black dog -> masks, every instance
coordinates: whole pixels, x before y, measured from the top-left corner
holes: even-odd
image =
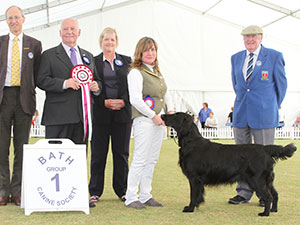
[[[257,214],[260,216],[269,216],[270,211],[277,212],[278,194],[273,185],[274,176],[273,169],[275,162],[279,159],[283,160],[291,157],[296,150],[295,144],[290,144],[286,146],[270,145],[266,146],[254,144],[232,145],[225,145],[212,142],[202,137],[193,121],[192,117],[185,113],[177,113],[170,115],[161,115],[167,126],[171,126],[176,130],[179,142],[179,163],[182,171],[188,179],[190,184],[190,204],[183,209],[183,212],[193,212],[195,207],[199,207],[200,203],[204,202],[204,186],[209,185],[232,184],[240,181],[245,182],[264,200],[265,204],[264,212]]]

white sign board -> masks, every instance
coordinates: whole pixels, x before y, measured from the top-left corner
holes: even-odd
[[[89,215],[88,185],[87,174],[86,149],[86,145],[75,145],[70,139],[42,139],[32,145],[24,145],[23,162],[22,189],[21,207],[25,209],[25,215],[29,215],[33,212],[50,211],[83,211]]]

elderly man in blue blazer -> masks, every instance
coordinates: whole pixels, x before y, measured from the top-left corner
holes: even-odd
[[[254,143],[265,145],[274,144],[274,139],[275,129],[278,125],[279,121],[278,116],[278,110],[285,96],[287,87],[287,80],[285,74],[285,65],[282,53],[272,49],[266,48],[261,44],[263,36],[263,31],[260,27],[251,25],[243,29],[242,33],[246,49],[235,54],[231,57],[232,73],[232,82],[236,97],[234,105],[233,118],[233,129],[236,144],[250,144],[254,138]],[[249,186],[245,183],[239,183],[237,186],[237,195],[229,200],[229,204],[238,204],[250,202],[253,192]],[[260,199],[260,205],[263,206],[264,202]]]

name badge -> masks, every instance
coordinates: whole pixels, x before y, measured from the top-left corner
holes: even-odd
[[[34,55],[32,52],[29,52],[28,54],[28,58],[31,59],[33,59]]]

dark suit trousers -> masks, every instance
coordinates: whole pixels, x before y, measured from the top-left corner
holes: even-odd
[[[81,122],[73,124],[55,125],[47,125],[46,128],[46,134],[45,136],[47,139],[52,138],[66,138],[71,140],[76,144],[86,144],[87,146],[87,137],[85,141],[84,138],[84,132],[83,123]]]
[[[113,160],[113,188],[115,192],[118,197],[122,197],[126,193],[127,187],[128,168],[129,146],[131,130],[131,123],[120,123],[112,122],[109,124],[93,124],[93,132],[91,146],[91,176],[89,186],[89,191],[91,196],[96,195],[101,196],[103,192],[104,184],[105,169],[110,139],[111,137]]]
[[[0,196],[21,196],[22,165],[23,157],[23,144],[28,144],[29,137],[32,118],[32,115],[26,114],[24,113],[20,104],[20,87],[5,87],[3,93],[3,99],[0,106]],[[13,125],[13,135],[14,155],[14,159],[12,175],[12,179],[10,179],[9,160],[10,147],[11,139],[11,128]]]

